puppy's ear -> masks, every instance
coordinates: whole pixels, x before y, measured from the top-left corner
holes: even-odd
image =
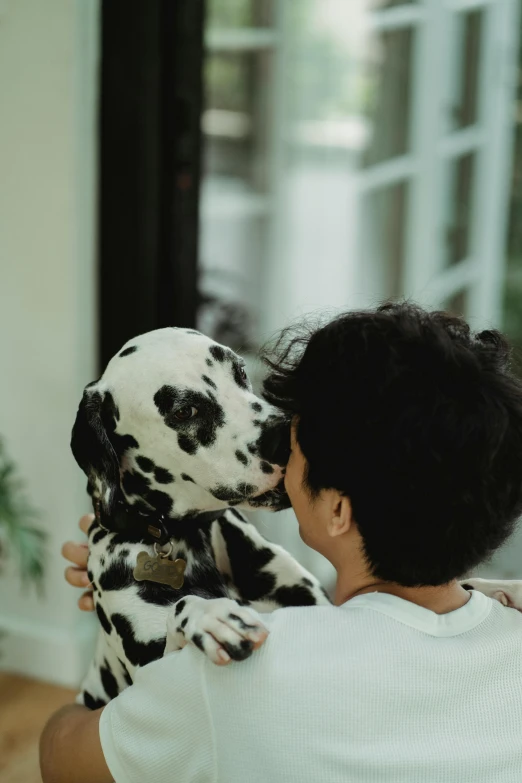
[[[115,451],[109,439],[102,415],[105,393],[91,384],[84,392],[72,431],[71,448],[76,461],[99,492],[104,513],[110,516],[113,511],[119,491],[120,474],[119,469],[119,462]]]

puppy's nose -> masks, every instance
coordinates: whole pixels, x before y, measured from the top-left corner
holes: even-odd
[[[258,452],[262,459],[270,463],[285,466],[289,460],[290,452],[290,420],[277,417],[270,417],[263,425],[261,434],[257,442]]]

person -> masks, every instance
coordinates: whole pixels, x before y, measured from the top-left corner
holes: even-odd
[[[104,709],[91,712],[80,706],[67,707],[50,720],[40,741],[43,783],[163,782],[342,783],[514,783],[522,780],[522,614],[460,584],[457,580],[491,555],[510,535],[522,510],[522,385],[508,369],[509,351],[505,339],[494,330],[473,334],[462,320],[405,303],[341,315],[308,335],[286,332],[270,357],[265,396],[292,416],[291,454],[285,481],[304,541],[331,561],[337,571],[334,606],[284,608],[262,618],[270,633],[265,644],[246,661],[217,668],[196,648],[188,646],[138,670],[135,682]]]

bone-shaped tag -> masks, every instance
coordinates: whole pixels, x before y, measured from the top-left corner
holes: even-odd
[[[175,589],[180,589],[184,583],[184,574],[186,566],[186,560],[179,558],[173,561],[166,557],[161,557],[160,555],[150,556],[147,552],[143,551],[138,554],[137,561],[133,574],[136,581],[149,581],[167,585]]]

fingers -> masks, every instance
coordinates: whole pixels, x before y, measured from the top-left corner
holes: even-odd
[[[79,526],[82,531],[87,535],[90,526],[96,517],[91,513],[83,515],[79,521]]]
[[[78,601],[78,605],[80,610],[88,612],[94,611],[94,604],[93,595],[91,591],[86,591],[80,598]]]
[[[63,557],[73,563],[81,569],[86,570],[89,551],[87,544],[73,542],[69,541],[64,544],[61,551]]]
[[[65,578],[68,583],[73,586],[78,587],[87,587],[91,584],[87,572],[83,568],[79,568],[72,566],[70,566],[65,569]]]

